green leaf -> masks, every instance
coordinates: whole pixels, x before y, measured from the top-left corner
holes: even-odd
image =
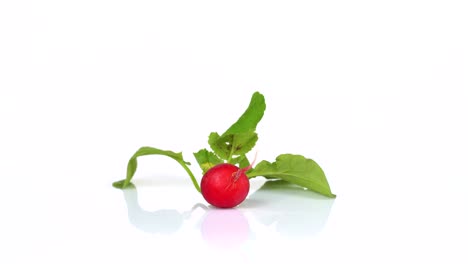
[[[187,166],[191,163],[184,161],[182,153],[178,153],[171,151],[163,150],[151,147],[142,147],[135,152],[135,153],[130,159],[127,166],[127,172],[126,179],[112,183],[114,187],[121,189],[128,187],[136,171],[137,167],[137,158],[141,156],[152,155],[162,155],[167,156],[177,161],[186,171],[189,175],[196,189],[200,192],[200,188],[196,179],[193,174]]]
[[[251,150],[252,150],[256,143],[258,139],[258,137],[257,133],[253,132],[247,132],[245,133],[240,133],[232,135],[232,139],[231,150],[232,155],[243,155],[247,153]]]
[[[258,135],[254,132],[246,132],[234,134],[229,134],[221,136],[214,132],[209,135],[209,143],[214,152],[220,157],[226,161],[231,164],[233,156],[243,155],[250,151],[255,145],[258,139]]]
[[[304,187],[321,194],[330,197],[337,197],[331,191],[329,184],[323,171],[317,163],[311,159],[308,159],[301,155],[283,154],[277,157],[275,162],[271,163],[267,161],[262,161],[252,170],[247,173],[248,179],[258,176],[263,176],[268,179],[281,179],[294,184]]]
[[[239,166],[239,168],[244,168],[249,166],[251,164],[246,156],[246,155],[241,155],[237,157],[232,159],[232,164],[238,164]]]
[[[209,136],[208,143],[215,154],[229,163],[234,163],[233,158],[239,158],[233,156],[240,156],[244,155],[254,147],[258,139],[258,136],[255,132],[256,126],[263,117],[266,106],[264,96],[258,92],[255,92],[252,96],[248,107],[238,120],[220,136],[217,132],[212,132]]]
[[[114,187],[120,189],[124,189],[124,185],[125,179],[122,180],[118,181],[117,181],[112,184],[113,186]],[[129,188],[134,185],[131,183],[130,183],[125,186],[128,188]]]
[[[220,136],[218,133],[214,132],[210,133],[208,142],[211,148],[217,156],[218,155],[221,159],[226,160],[229,158],[230,151],[229,147],[220,140]]]
[[[263,117],[266,106],[265,99],[263,95],[259,92],[255,92],[252,96],[248,107],[238,120],[222,135],[224,136],[230,134],[234,134],[255,131],[257,125]]]
[[[195,157],[199,165],[203,172],[204,175],[209,169],[218,164],[223,163],[223,159],[222,161],[216,154],[205,149],[201,149],[201,150],[195,153],[194,154]]]

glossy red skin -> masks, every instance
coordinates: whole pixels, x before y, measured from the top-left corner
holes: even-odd
[[[247,196],[249,191],[250,185],[248,178],[245,174],[245,172],[241,172],[238,178],[235,177],[236,173],[240,170],[237,166],[227,163],[223,163],[215,166],[208,170],[203,177],[201,183],[201,192],[206,201],[212,205],[221,208],[231,208],[240,204]]]

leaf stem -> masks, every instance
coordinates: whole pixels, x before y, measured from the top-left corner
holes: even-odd
[[[178,162],[185,170],[189,175],[195,188],[196,188],[198,192],[202,192],[201,191],[200,187],[195,177],[191,171],[183,161],[179,161],[178,159]]]
[[[232,142],[231,146],[231,150],[229,154],[229,156],[227,160],[227,163],[231,163],[233,154],[234,154],[234,147],[235,149],[234,144],[234,142]]]

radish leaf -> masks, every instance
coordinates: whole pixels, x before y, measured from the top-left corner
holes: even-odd
[[[243,168],[247,167],[251,164],[250,163],[248,159],[245,154],[243,155],[241,155],[231,160],[232,164],[239,164],[239,166],[237,167]]]
[[[254,147],[258,139],[258,136],[255,132],[256,127],[262,118],[266,107],[264,95],[256,91],[252,96],[248,107],[236,122],[220,136],[217,132],[212,132],[209,136],[208,143],[215,154],[228,163],[237,164],[243,159],[233,160],[247,153]]]
[[[212,132],[209,137],[209,144],[213,151],[221,158],[225,160],[230,164],[233,156],[243,155],[250,151],[255,145],[258,139],[258,135],[254,132],[247,132],[232,134],[227,134],[220,137],[218,133]]]
[[[184,161],[184,160],[181,152],[177,153],[172,151],[162,150],[156,148],[150,147],[142,147],[135,152],[135,153],[130,159],[127,166],[127,172],[126,179],[112,183],[115,188],[123,189],[128,187],[136,171],[137,167],[137,158],[141,156],[152,155],[162,155],[167,156],[177,161],[186,171],[189,175],[196,189],[200,192],[200,188],[198,183],[193,174],[187,166],[191,163]]]
[[[275,162],[271,163],[267,161],[262,161],[252,170],[247,173],[248,178],[253,178],[257,176],[263,176],[268,179],[280,179],[304,187],[321,194],[332,198],[337,197],[331,191],[329,184],[323,171],[317,163],[311,159],[308,159],[301,155],[283,154],[277,157]]]
[[[222,161],[216,154],[205,149],[201,149],[201,150],[195,153],[194,154],[195,157],[199,165],[203,172],[204,175],[209,169],[218,164],[223,163],[223,159]]]
[[[266,106],[265,99],[263,95],[259,92],[255,92],[252,96],[248,107],[238,120],[221,136],[225,136],[229,134],[233,134],[249,132],[255,131],[257,125],[263,117]]]

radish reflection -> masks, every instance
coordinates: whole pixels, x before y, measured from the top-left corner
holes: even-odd
[[[284,236],[293,237],[302,237],[313,236],[322,230],[326,224],[332,206],[335,199],[326,197],[284,181],[279,180],[277,181],[266,181],[263,186],[247,198],[244,204],[246,208],[253,208],[250,211],[258,221],[267,226],[275,226],[277,232]]]
[[[228,244],[232,242],[238,245],[248,240],[252,233],[249,223],[253,219],[245,217],[245,214],[252,215],[254,219],[266,226],[270,226],[283,236],[292,237],[303,237],[312,236],[321,231],[326,224],[334,199],[328,198],[283,181],[266,181],[260,188],[253,193],[237,208],[229,209],[218,209],[197,203],[190,209],[182,213],[173,209],[164,209],[153,211],[147,211],[141,208],[138,201],[138,192],[133,184],[122,191],[127,205],[129,222],[137,228],[145,232],[155,234],[172,234],[178,231],[191,216],[192,212],[198,208],[202,208],[205,212],[201,218],[201,224],[196,226],[201,230],[203,238],[210,244],[218,244],[221,240]]]

